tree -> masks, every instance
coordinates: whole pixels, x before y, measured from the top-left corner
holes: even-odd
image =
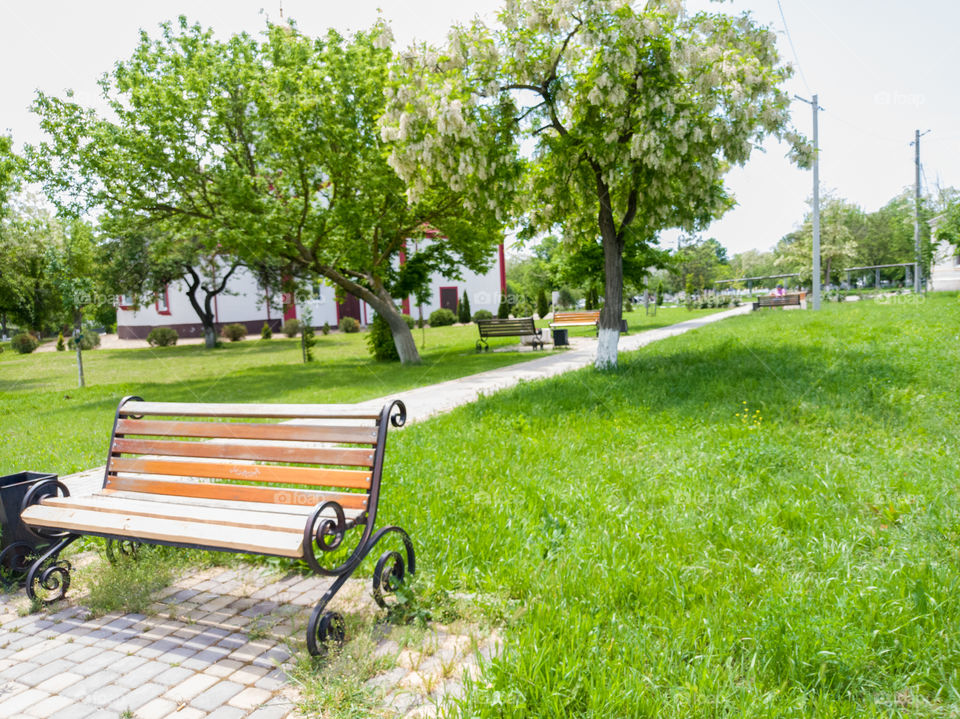
[[[857,236],[861,235],[864,221],[864,213],[860,208],[831,193],[827,193],[821,198],[820,211],[820,250],[824,284],[830,284],[833,270],[840,269],[857,256]],[[802,281],[811,279],[813,253],[812,212],[808,212],[803,224],[799,230],[784,237],[777,246],[777,264],[783,269],[800,274]]]
[[[61,233],[60,224],[36,198],[25,196],[9,202],[5,209],[5,216],[0,222],[0,324],[3,334],[7,334],[8,322],[12,321],[22,328],[40,333],[55,323],[59,311],[47,260],[47,249]]]
[[[468,295],[465,291],[458,304],[458,321],[461,323],[466,324],[471,321],[471,313]]]
[[[537,293],[537,304],[536,308],[537,314],[540,319],[543,319],[550,310],[550,306],[545,291],[542,286]]]
[[[779,63],[773,32],[749,19],[709,13],[685,14],[680,2],[646,4],[642,9],[625,2],[589,0],[531,0],[507,3],[495,29],[479,21],[453,29],[442,52],[424,45],[410,50],[396,67],[405,89],[394,94],[383,119],[384,127],[404,139],[390,159],[417,194],[447,182],[471,189],[471,202],[516,213],[520,195],[529,209],[523,219],[525,236],[560,227],[574,242],[602,247],[605,286],[596,365],[601,368],[616,366],[625,259],[646,251],[664,227],[700,228],[733,205],[722,180],[729,167],[746,162],[755,144],[769,135],[789,139],[805,160],[808,152],[789,128],[789,96],[779,88],[791,71]],[[535,147],[526,164],[519,157],[517,141],[521,134]],[[502,180],[521,164],[527,168],[524,186]]]
[[[384,108],[388,68],[391,58],[389,30],[381,25],[347,39],[334,32],[315,40],[302,36],[293,25],[270,25],[262,42],[240,33],[224,41],[182,17],[177,25],[165,24],[157,40],[144,34],[130,61],[119,62],[101,83],[115,119],[105,120],[71,102],[40,95],[35,106],[51,139],[35,153],[48,193],[80,198],[84,207],[102,209],[120,225],[146,222],[172,237],[201,237],[221,256],[235,257],[251,267],[279,260],[300,276],[324,276],[340,289],[365,301],[388,322],[402,362],[420,361],[412,336],[392,298],[406,271],[396,260],[410,239],[422,239],[406,258],[418,253],[430,270],[457,280],[461,266],[485,271],[502,236],[502,223],[488,206],[465,209],[463,190],[436,187],[408,202],[407,187],[387,163],[388,145],[376,123]]]
[[[72,322],[77,361],[79,387],[85,387],[82,353],[83,313],[85,308],[98,302],[96,248],[94,234],[91,226],[82,220],[74,219],[66,224],[57,242],[53,242],[47,246],[47,260],[52,283],[60,304],[67,313]]]

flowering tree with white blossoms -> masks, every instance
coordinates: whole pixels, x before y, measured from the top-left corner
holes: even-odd
[[[745,164],[756,144],[770,135],[790,142],[794,157],[804,162],[809,151],[789,125],[789,97],[780,87],[791,71],[779,61],[773,33],[748,17],[710,13],[686,14],[680,1],[651,0],[642,5],[623,0],[508,0],[494,29],[479,21],[451,29],[447,46],[441,50],[422,45],[403,53],[394,69],[386,114],[381,119],[384,138],[394,141],[390,163],[408,185],[413,198],[440,184],[465,191],[471,202],[498,212],[501,218],[519,216],[525,237],[561,228],[569,243],[602,243],[605,278],[605,305],[601,313],[597,368],[615,367],[622,305],[624,257],[640,257],[666,228],[700,229],[734,205],[722,179],[731,166]],[[522,167],[524,181],[512,181]]]

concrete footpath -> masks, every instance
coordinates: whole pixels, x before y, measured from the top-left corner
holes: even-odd
[[[295,651],[288,643],[291,636],[301,643],[307,615],[329,584],[329,579],[242,566],[188,572],[158,595],[146,614],[113,613],[95,619],[84,609],[82,587],[48,612],[32,614],[23,591],[0,595],[0,716],[68,719],[175,718],[182,719],[295,719],[299,696],[296,683],[288,680]],[[389,627],[380,628],[373,651],[380,660],[380,671],[365,682],[378,705],[372,716],[413,718],[436,716],[445,699],[462,694],[464,678],[477,672],[479,662],[501,651],[498,637],[469,626],[434,626],[414,646],[406,639],[391,636]],[[388,399],[401,398],[408,408],[408,421],[417,422],[522,382],[546,378],[591,365],[596,353],[596,339],[577,337],[572,349],[511,366],[366,401],[363,406],[381,407]],[[621,353],[750,311],[749,305],[620,338]],[[334,600],[330,608],[374,626],[377,612],[366,580],[350,579]],[[102,482],[103,466],[62,478],[76,495],[94,492]],[[69,557],[77,570],[95,572],[99,558],[91,552]]]

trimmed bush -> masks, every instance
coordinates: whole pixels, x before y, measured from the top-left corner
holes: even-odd
[[[297,336],[301,329],[299,320],[295,319],[290,319],[284,322],[282,329],[282,331],[287,337],[292,338]]]
[[[360,327],[359,323],[354,317],[343,317],[340,322],[339,327],[340,331],[347,333],[355,333],[359,331]]]
[[[459,322],[465,324],[469,323],[471,320],[471,313],[469,301],[467,293],[465,291],[458,305],[457,313]]]
[[[531,317],[533,314],[533,308],[529,302],[525,300],[520,301],[513,309],[513,313],[515,317]]]
[[[56,346],[56,351],[66,351],[66,346],[63,334],[61,331],[58,335],[58,338]]]
[[[247,331],[245,325],[238,323],[226,324],[222,329],[223,336],[233,342],[241,341],[246,337]]]
[[[436,327],[453,325],[457,320],[456,315],[448,309],[444,308],[440,308],[432,312],[429,317],[428,322],[431,327]]]
[[[101,341],[100,336],[98,333],[92,330],[86,330],[82,332],[80,346],[82,351],[87,351],[95,349],[100,346]],[[68,341],[68,346],[70,350],[76,350],[76,344],[72,336]]]
[[[497,317],[500,319],[505,319],[509,318],[510,312],[510,306],[506,294],[503,294],[500,301],[497,312]]]
[[[369,331],[366,337],[366,342],[372,356],[378,361],[398,361],[399,357],[389,325],[381,315],[376,314],[369,327]]]
[[[549,312],[550,306],[544,289],[541,287],[538,292],[536,300],[537,308],[537,314],[540,319],[543,319]]]
[[[10,341],[12,349],[20,354],[29,354],[36,350],[39,345],[38,341],[31,335],[27,333],[21,333],[14,336]]]
[[[154,327],[147,336],[148,345],[153,346],[163,347],[176,345],[178,340],[178,333],[175,329],[168,327]]]
[[[484,320],[493,318],[493,313],[488,310],[481,309],[474,313],[472,317],[472,321],[476,323],[477,321],[482,319]]]
[[[264,322],[261,331],[261,339],[266,340],[272,339],[273,334],[272,330],[267,322]]]
[[[331,328],[329,324],[329,322],[325,322],[322,328],[321,329],[322,334],[325,335],[329,335]]]
[[[402,316],[408,327],[408,328],[412,329],[416,326],[416,321],[411,315],[403,314]]]

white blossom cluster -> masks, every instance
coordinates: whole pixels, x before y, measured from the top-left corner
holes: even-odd
[[[670,226],[690,226],[730,206],[722,183],[729,166],[745,162],[756,143],[771,134],[790,143],[794,158],[802,163],[810,154],[801,137],[789,127],[788,99],[779,86],[791,70],[779,62],[772,33],[744,16],[687,15],[680,0],[653,0],[641,6],[628,0],[508,0],[500,16],[501,27],[492,29],[480,22],[453,30],[444,49],[421,47],[409,50],[395,68],[382,125],[383,139],[392,143],[391,165],[409,183],[414,198],[435,183],[470,192],[471,202],[506,217],[520,191],[528,224],[547,228],[577,213],[596,213],[597,193],[607,192],[616,217],[624,217],[630,196],[639,204],[635,221],[651,233]],[[517,179],[517,136],[533,146],[524,182]]]

